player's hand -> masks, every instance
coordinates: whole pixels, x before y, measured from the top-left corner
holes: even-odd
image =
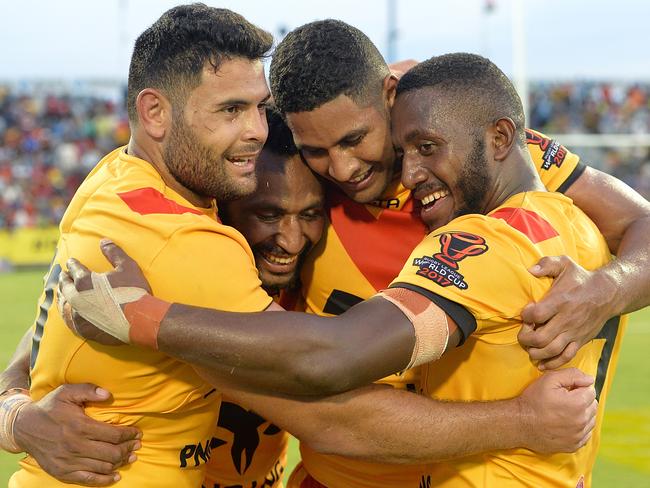
[[[523,446],[540,453],[573,452],[586,444],[590,438],[595,425],[598,405],[593,384],[595,380],[574,367],[555,371],[549,371],[526,388],[519,398],[523,415],[529,419],[523,435],[528,439]]]
[[[609,306],[609,297],[613,296],[612,281],[597,271],[587,271],[566,256],[543,257],[529,272],[538,277],[551,277],[555,278],[547,295],[540,302],[528,304],[522,312],[523,325],[518,336],[520,344],[528,350],[531,359],[539,362],[540,369],[553,369],[563,365],[572,359],[580,348],[598,334],[606,321],[614,315]]]
[[[121,315],[121,310],[115,307],[124,305],[128,301],[115,303],[111,302],[111,298],[116,298],[116,290],[139,290],[139,294],[152,292],[150,286],[136,262],[127,255],[124,251],[111,241],[105,239],[99,244],[102,252],[115,269],[109,272],[96,274],[94,278],[101,277],[106,278],[111,291],[109,295],[94,293],[83,298],[78,293],[96,289],[92,272],[77,260],[69,259],[67,263],[68,271],[60,273],[57,294],[57,305],[65,322],[72,331],[85,338],[107,345],[119,345],[124,344],[121,336],[109,333],[112,329],[104,326],[115,322],[115,317]],[[75,309],[75,303],[82,301],[85,305],[85,309],[81,311]]]
[[[84,403],[105,401],[111,396],[108,392],[90,384],[61,385],[38,401],[29,404],[21,410],[14,424],[14,434],[17,444],[32,456],[46,472],[63,482],[94,486],[107,486],[121,479],[116,468],[137,460],[134,453],[140,446],[141,431],[133,427],[109,425],[92,419],[84,414]]]

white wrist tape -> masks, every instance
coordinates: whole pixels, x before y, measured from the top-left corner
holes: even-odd
[[[129,335],[130,325],[123,312],[120,305],[138,300],[148,292],[144,289],[135,287],[123,287],[113,288],[106,275],[92,272],[91,277],[93,285],[92,289],[79,292],[71,281],[62,286],[62,293],[66,301],[84,318],[103,331],[124,342],[129,344]]]
[[[16,444],[13,433],[15,421],[21,409],[32,401],[31,397],[26,392],[26,390],[16,389],[16,392],[7,394],[0,401],[0,448],[11,453],[18,453],[24,451]]]
[[[439,359],[445,351],[448,343],[449,333],[447,317],[444,311],[427,298],[416,292],[403,288],[390,288],[380,291],[377,295],[390,302],[394,305],[407,317],[414,327],[415,343],[410,361],[406,369],[410,368]]]

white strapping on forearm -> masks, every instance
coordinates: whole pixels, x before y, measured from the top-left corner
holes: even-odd
[[[395,305],[409,320],[414,327],[415,343],[410,361],[406,368],[407,369],[426,363],[440,359],[447,347],[449,336],[448,320],[445,312],[428,299],[414,295],[412,291],[396,288],[381,291],[378,295]],[[417,304],[413,303],[414,297],[418,300]]]
[[[119,305],[137,300],[147,293],[145,289],[134,287],[123,287],[113,288],[105,275],[92,272],[91,277],[93,289],[78,292],[73,283],[67,283],[62,290],[64,297],[81,316],[103,331],[128,344],[130,325]]]
[[[24,393],[17,393],[4,397],[0,403],[0,448],[9,452],[18,453],[23,450],[16,444],[14,434],[14,425],[16,418],[23,407],[32,402],[32,400],[28,394]]]

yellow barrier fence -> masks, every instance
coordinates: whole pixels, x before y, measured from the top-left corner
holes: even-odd
[[[0,230],[0,259],[9,263],[13,266],[29,266],[48,265],[51,261],[54,255],[58,238],[58,227],[54,226],[43,228],[25,228],[12,231]]]

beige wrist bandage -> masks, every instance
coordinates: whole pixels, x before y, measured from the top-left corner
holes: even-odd
[[[415,344],[410,361],[406,369],[439,359],[446,350],[449,336],[447,317],[444,311],[427,298],[419,293],[403,288],[390,288],[380,291],[377,295],[392,303],[407,317],[414,327],[415,337]]]
[[[81,316],[103,331],[126,343],[130,343],[129,336],[130,325],[119,305],[136,301],[148,293],[145,289],[134,287],[123,287],[113,288],[105,275],[92,272],[91,277],[93,285],[92,289],[79,292],[72,282],[63,286],[62,292],[66,300]]]
[[[18,453],[23,451],[16,443],[14,437],[14,423],[21,409],[32,401],[28,390],[18,388],[14,388],[4,393],[0,397],[0,448],[11,453]]]

